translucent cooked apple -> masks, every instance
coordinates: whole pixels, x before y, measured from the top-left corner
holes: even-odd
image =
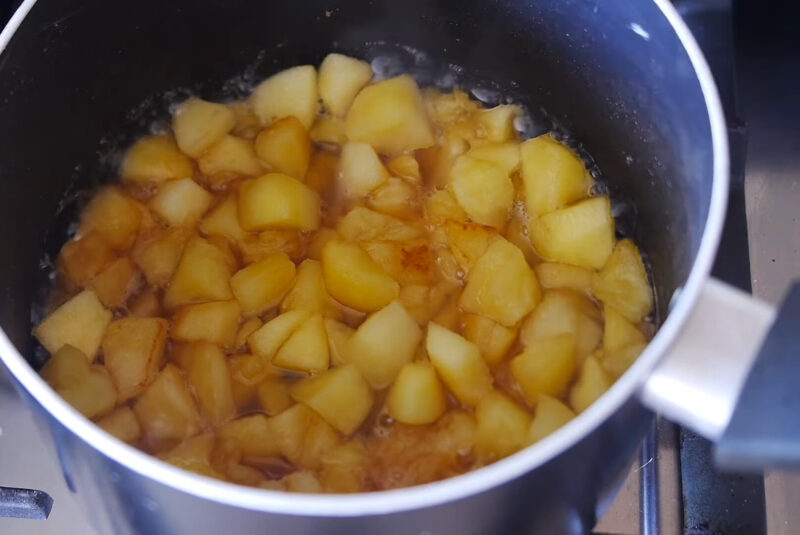
[[[369,62],[333,53],[318,67],[296,66],[267,78],[244,100],[221,103],[191,98],[175,106],[171,131],[137,140],[122,158],[119,183],[99,188],[81,215],[75,236],[62,247],[45,317],[33,332],[50,357],[41,376],[68,402],[110,434],[169,463],[201,475],[265,489],[313,493],[346,493],[388,489],[433,481],[476,469],[546,438],[592,405],[636,361],[652,333],[653,295],[642,255],[631,239],[617,239],[609,197],[597,194],[582,158],[550,134],[523,140],[513,125],[524,109],[511,103],[485,109],[464,90],[421,89],[409,74],[375,81]]]

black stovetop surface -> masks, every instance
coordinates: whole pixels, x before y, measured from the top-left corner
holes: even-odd
[[[745,161],[748,138],[747,126],[741,116],[737,101],[736,58],[746,56],[750,46],[785,46],[772,29],[765,31],[765,27],[785,22],[788,32],[798,32],[797,27],[790,29],[798,17],[793,13],[783,17],[778,12],[783,2],[772,3],[767,7],[754,1],[712,0],[676,0],[675,3],[703,49],[716,79],[728,121],[731,156],[731,192],[725,229],[714,272],[716,276],[747,291],[751,291],[751,283],[744,195]],[[683,529],[685,535],[767,535],[763,476],[717,473],[713,468],[710,443],[688,431],[682,430],[680,434],[680,463],[683,506]],[[5,24],[21,0],[0,0],[0,28]],[[642,535],[656,535],[658,528],[657,520],[642,519]],[[646,511],[650,516],[657,515],[657,510]]]

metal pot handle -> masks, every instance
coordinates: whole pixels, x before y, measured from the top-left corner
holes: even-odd
[[[778,311],[748,294],[711,278],[703,288],[696,307],[681,335],[645,383],[640,394],[644,404],[715,442],[715,459],[722,468],[739,470],[762,470],[768,467],[800,466],[800,333],[800,282],[794,283]]]

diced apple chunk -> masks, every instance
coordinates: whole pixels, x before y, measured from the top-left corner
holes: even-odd
[[[331,450],[337,447],[341,441],[335,429],[316,413],[301,403],[297,403],[269,420],[270,427],[281,454],[297,467],[317,470],[321,466],[323,457]]]
[[[128,443],[133,443],[137,442],[141,435],[141,427],[132,409],[127,406],[122,406],[97,421],[98,426],[110,434],[122,441]]]
[[[549,213],[531,221],[530,225],[531,239],[538,253],[547,260],[569,264],[590,269],[601,269],[612,252],[614,244],[614,222],[611,212],[609,199],[605,197],[595,197]]]
[[[419,207],[417,199],[417,191],[415,187],[405,180],[397,177],[389,177],[386,182],[379,186],[371,192],[367,200],[368,205],[375,210],[393,216],[401,218],[410,219],[418,215]]]
[[[377,310],[385,306],[397,297],[399,292],[399,284],[390,277],[360,248],[354,244],[337,240],[332,240],[325,245],[322,252],[322,265],[326,286],[331,296],[343,304],[358,310],[366,312]]]
[[[653,298],[646,270],[637,247],[631,240],[626,239],[619,242],[601,270],[592,281],[592,293],[604,303],[612,306],[627,319],[632,322],[639,322],[653,310]]]
[[[609,354],[629,345],[646,343],[646,339],[644,334],[611,306],[607,304],[604,307],[604,318],[605,322],[603,336],[603,353]]]
[[[341,158],[339,163],[340,177],[340,186],[347,196],[354,197],[364,197],[388,179],[390,175],[383,165],[372,146],[367,143],[359,142],[348,142],[342,148]]]
[[[175,112],[172,125],[178,147],[185,153],[195,158],[199,157],[203,152],[219,140],[234,128],[236,122],[234,113],[228,106],[203,100],[198,98],[190,98],[179,105]]]
[[[41,322],[34,330],[35,336],[50,354],[54,354],[65,345],[69,345],[81,351],[91,362],[95,359],[107,326],[112,318],[112,313],[103,306],[94,291],[86,290],[76,295],[56,309]]]
[[[247,340],[248,346],[252,352],[261,357],[271,360],[283,344],[291,335],[311,314],[307,311],[299,309],[286,312],[267,322],[261,327],[249,336]]]
[[[448,245],[462,269],[468,274],[476,262],[486,251],[497,236],[497,234],[491,229],[483,226],[470,223],[461,223],[452,221],[448,221],[443,226]]]
[[[142,281],[140,272],[128,257],[122,257],[110,263],[92,280],[90,284],[103,304],[110,308],[122,308],[132,294],[137,291]]]
[[[316,120],[309,133],[310,139],[316,143],[325,144],[331,144],[340,145],[346,143],[344,120],[340,117],[325,115],[319,115]]]
[[[519,450],[527,444],[527,438],[532,419],[529,413],[506,396],[498,391],[494,390],[483,396],[476,407],[475,414],[477,422],[476,437],[476,450],[485,458],[492,460],[507,456]]]
[[[225,355],[218,346],[208,342],[193,342],[184,350],[188,353],[186,368],[187,378],[198,401],[200,411],[205,420],[213,425],[217,426],[230,419],[235,415],[236,409],[233,396],[231,378]]]
[[[355,431],[364,421],[372,408],[373,401],[372,392],[356,366],[352,364],[347,364],[329,370],[318,375],[303,380],[295,385],[292,389],[292,396],[298,401],[306,405],[315,411],[332,426],[344,434],[349,434]]]
[[[533,345],[526,347],[522,353],[511,360],[510,365],[511,373],[521,386],[526,398],[532,405],[536,404],[540,395],[559,396],[564,393],[571,381],[575,370],[575,339],[570,334],[537,340]]]
[[[251,97],[251,102],[253,110],[263,125],[268,125],[281,118],[293,116],[300,120],[306,129],[310,128],[317,113],[318,103],[317,76],[316,69],[309,65],[304,65],[290,68],[275,74],[259,84],[254,91]]]
[[[135,318],[129,317],[113,321],[109,324],[102,342],[105,366],[109,371],[117,388],[120,403],[140,394],[156,375],[163,359],[168,325],[166,320],[159,318]]]
[[[523,345],[533,345],[538,340],[566,334],[574,336],[576,356],[583,357],[595,350],[601,342],[603,331],[598,321],[599,317],[599,312],[593,302],[583,295],[567,290],[550,290],[545,293],[542,301],[523,323],[520,333],[520,339]]]
[[[275,435],[271,428],[270,421],[264,414],[254,414],[241,417],[223,424],[218,430],[217,434],[219,438],[233,442],[241,454],[245,456],[265,457],[274,456],[280,453]]]
[[[422,330],[399,302],[394,301],[367,318],[350,338],[345,347],[346,362],[355,364],[373,388],[380,389],[387,387],[392,383],[404,365],[412,360],[416,349],[422,338]]]
[[[388,410],[391,417],[402,423],[414,425],[430,424],[436,421],[447,409],[446,395],[433,367],[427,362],[410,362],[402,368],[390,390],[387,399]]]
[[[69,281],[78,286],[84,286],[114,260],[116,255],[113,250],[104,239],[95,233],[89,233],[77,239],[69,241],[62,247],[58,260],[59,266]]]
[[[329,351],[327,335],[323,318],[321,314],[315,312],[301,323],[282,345],[271,361],[275,366],[301,372],[314,373],[327,370],[329,365]]]
[[[173,465],[186,470],[210,477],[217,478],[222,478],[224,474],[221,474],[214,469],[211,464],[212,455],[215,444],[215,437],[212,433],[207,433],[187,438],[161,456],[162,460]]]
[[[347,325],[333,319],[326,318],[325,323],[326,331],[328,338],[330,358],[332,365],[339,365],[346,362],[346,355],[345,351],[346,345],[355,330]]]
[[[233,270],[228,258],[222,250],[207,240],[196,237],[190,240],[186,246],[164,297],[164,304],[166,308],[170,309],[183,305],[207,301],[226,300],[233,298],[229,282]]]
[[[126,154],[122,163],[121,170],[122,180],[126,182],[139,183],[156,182],[189,177],[193,176],[193,167],[190,159],[180,151],[173,138],[163,135],[155,135],[142,138],[131,147]]]
[[[459,222],[467,222],[467,214],[448,190],[440,190],[435,192],[426,200],[424,209],[426,218],[432,223],[439,224],[449,220]]]
[[[495,143],[505,142],[516,138],[516,133],[514,129],[514,121],[517,116],[521,115],[521,110],[518,105],[508,104],[504,105],[499,105],[489,109],[480,109],[477,116],[477,121],[480,126],[480,141]]]
[[[129,249],[135,241],[142,217],[142,213],[138,204],[132,199],[123,194],[118,188],[104,188],[95,195],[83,212],[81,219],[81,233],[95,232],[100,236],[112,247],[119,250]]]
[[[153,212],[163,221],[171,226],[193,226],[207,210],[214,197],[190,178],[167,181],[159,189],[157,194],[150,200],[149,205]]]
[[[318,84],[320,97],[327,110],[335,116],[344,116],[356,95],[372,78],[372,70],[369,63],[342,54],[332,53],[325,57],[319,68]]]
[[[451,186],[455,198],[472,220],[478,223],[499,228],[504,227],[514,200],[514,188],[508,173],[500,166],[492,162],[467,156],[458,157],[451,171]]]
[[[276,253],[266,257],[262,260],[251,264],[234,274],[230,282],[232,292],[241,305],[242,313],[246,316],[258,315],[278,305],[290,288],[296,272],[295,266],[286,253]]]
[[[259,134],[255,141],[255,151],[259,159],[266,164],[271,171],[288,175],[302,181],[309,166],[311,154],[311,139],[306,129],[297,117],[289,116],[281,119],[273,123]]]
[[[242,228],[249,231],[271,229],[316,230],[320,223],[320,200],[318,194],[301,182],[287,175],[279,173],[270,173],[261,177],[243,182],[239,194],[239,217]]]
[[[156,448],[175,443],[198,432],[200,428],[200,417],[191,395],[179,369],[172,364],[168,364],[142,394],[134,404],[133,409],[143,429],[145,442]]]
[[[430,360],[444,383],[460,402],[468,406],[476,406],[492,389],[492,376],[476,345],[457,334],[431,321],[428,326],[428,332],[426,340],[426,347]]]
[[[330,192],[337,178],[340,158],[338,154],[324,150],[317,150],[312,154],[304,181],[307,186],[321,195],[325,195]]]
[[[464,337],[478,346],[483,357],[490,366],[495,366],[503,361],[517,336],[517,329],[504,326],[488,318],[474,314],[465,314],[462,318]]]
[[[584,411],[612,386],[612,380],[597,360],[593,357],[588,357],[584,362],[577,381],[569,393],[569,401],[572,408],[578,413]]]
[[[434,144],[434,136],[425,111],[417,84],[408,74],[387,80],[366,87],[360,91],[353,101],[346,118],[345,129],[348,140],[370,143],[381,154],[396,154],[407,151],[428,147]]]
[[[205,341],[219,345],[225,348],[232,349],[235,341],[240,318],[240,306],[236,300],[228,300],[189,305],[181,308],[172,318],[171,323],[170,336],[173,340],[184,342]]]
[[[167,230],[162,234],[135,247],[131,257],[143,272],[149,284],[160,287],[164,287],[170,282],[181,259],[186,244],[192,233],[186,228],[173,228]]]
[[[281,302],[281,311],[301,309],[322,314],[329,317],[338,318],[340,315],[326,289],[321,264],[318,260],[306,259],[298,266],[292,286]]]
[[[263,173],[264,169],[257,157],[252,142],[246,139],[230,135],[226,135],[206,150],[203,155],[198,158],[198,165],[201,172],[209,178],[212,186],[218,185],[240,176],[257,176]]]
[[[502,169],[505,174],[509,175],[519,169],[520,165],[520,145],[516,142],[506,142],[502,143],[492,143],[478,146],[470,149],[466,156],[472,158],[490,162]]]
[[[360,440],[351,440],[326,453],[322,460],[321,480],[324,488],[327,492],[340,493],[349,493],[360,492],[364,490],[364,479],[363,470],[368,458],[366,449]]]
[[[544,289],[550,289],[563,288],[583,292],[589,292],[591,285],[593,271],[585,268],[571,265],[552,262],[542,262],[533,267],[540,285]]]
[[[460,305],[465,312],[483,315],[509,327],[514,325],[532,310],[541,299],[541,290],[533,272],[527,263],[521,251],[511,243],[503,239],[497,239],[489,245],[486,251],[476,262],[472,269],[466,286],[460,300]]]
[[[226,238],[233,241],[241,241],[247,239],[247,234],[241,227],[238,217],[238,203],[235,195],[229,195],[204,218],[199,225],[200,231],[207,235],[218,236]]]
[[[548,135],[543,135],[525,142],[521,146],[522,176],[525,189],[526,204],[530,215],[535,217],[545,214],[588,196],[592,181],[580,159],[569,149]]]
[[[535,413],[528,432],[528,443],[535,443],[556,431],[575,417],[575,413],[567,406],[559,400],[547,395],[540,395],[537,404]]]
[[[361,206],[357,206],[350,210],[347,214],[339,223],[337,230],[340,236],[346,240],[357,242],[373,240],[392,241],[409,241],[423,236],[425,232],[422,228],[388,215],[377,212]]]
[[[602,361],[603,368],[615,379],[621,377],[624,373],[636,360],[646,347],[646,343],[642,342],[638,342],[619,348],[612,352],[608,353],[604,353]]]
[[[420,183],[422,177],[419,164],[415,156],[408,154],[401,154],[390,159],[387,163],[387,168],[393,176],[400,177],[413,184]]]
[[[90,365],[87,356],[78,349],[70,345],[64,345],[55,353],[42,369],[42,376],[61,397],[87,418],[94,418],[108,413],[114,408],[117,396],[112,380],[104,367],[98,364]]]

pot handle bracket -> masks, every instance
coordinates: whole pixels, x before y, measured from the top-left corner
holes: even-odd
[[[740,471],[759,471],[769,467],[800,467],[800,282],[795,282],[777,313],[771,306],[725,283],[710,278],[703,288],[697,303],[682,332],[642,388],[641,399],[650,408],[716,442],[715,458],[719,467]]]

